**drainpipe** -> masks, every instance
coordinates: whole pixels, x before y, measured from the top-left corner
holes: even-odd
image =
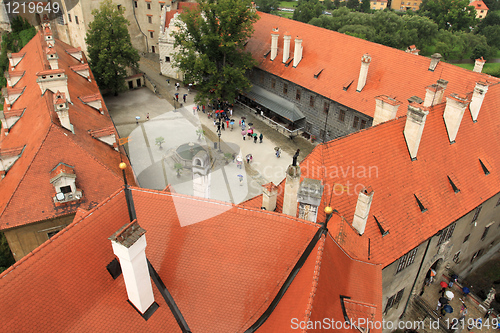
[[[147,37],[142,30],[136,16],[135,7],[135,5],[134,0],[132,0],[131,3],[131,5],[133,9],[133,14],[136,21],[138,27],[140,31],[143,35],[145,37],[146,45],[147,48],[146,53],[150,53],[149,52],[148,38]]]
[[[421,271],[425,259],[429,248],[432,237],[428,240],[428,241],[424,254],[417,273],[416,277],[414,281],[408,298],[403,312],[399,318],[400,320],[405,315],[410,299],[413,293],[414,288]]]

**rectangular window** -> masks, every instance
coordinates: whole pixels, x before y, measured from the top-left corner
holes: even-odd
[[[301,92],[298,88],[296,91],[296,100],[300,101],[301,97]]]
[[[467,235],[466,235],[463,241],[463,243],[467,242],[469,240],[470,234],[469,234]]]
[[[121,5],[117,5],[117,9],[120,10],[121,9]]]
[[[362,119],[361,122],[360,129],[364,129],[366,126],[366,120]]]
[[[355,115],[352,127],[355,128],[359,127],[358,126],[359,118],[356,116]]]
[[[147,9],[150,10],[151,8],[151,4],[149,3],[147,3]]]
[[[327,113],[329,112],[330,103],[326,102],[324,102],[324,112]]]
[[[148,23],[150,23],[151,25],[152,21],[152,16],[148,16]]]
[[[134,1],[134,5],[136,9],[138,6],[138,5],[137,1]]]
[[[490,226],[486,226],[488,227],[485,227],[485,229],[482,236],[481,235],[481,240],[484,240],[486,237],[490,228]]]
[[[337,119],[341,122],[344,122],[345,120],[345,110],[340,110],[339,113],[339,119]]]
[[[472,220],[471,223],[475,222],[477,219],[479,215],[482,208],[482,206],[478,206],[480,207],[477,207]]]
[[[150,38],[154,38],[154,32],[152,31],[148,32],[150,33]]]
[[[387,313],[389,309],[393,308],[398,306],[403,296],[404,292],[404,288],[403,288],[396,294],[389,298],[385,308],[384,313]]]
[[[160,10],[162,10],[164,6],[164,4],[160,4]]]
[[[314,107],[315,101],[314,96],[311,95],[310,98],[310,103],[309,103],[311,107]]]
[[[274,89],[275,89],[276,81],[276,79],[272,78],[271,83],[271,88]]]
[[[75,14],[75,23],[78,24],[79,24],[79,21],[77,16]]]
[[[71,193],[71,186],[67,185],[68,186],[64,186],[60,187],[60,192],[65,194],[67,193]]]
[[[287,95],[288,91],[288,84],[286,83],[284,83],[283,88],[283,94],[286,95]]]
[[[437,245],[439,246],[441,244],[449,240],[451,237],[454,231],[456,224],[457,223],[452,223],[451,225],[444,229],[443,230],[441,234]]]
[[[166,56],[165,58],[165,62],[170,62],[170,57]]]
[[[72,15],[68,13],[68,21],[71,22],[72,22],[71,16]]]
[[[483,250],[481,249],[474,253],[471,259],[471,263],[472,262],[478,257],[482,255]]]
[[[319,134],[320,138],[324,143],[326,140],[325,131],[322,129],[320,129],[320,133]]]
[[[454,262],[458,264],[460,260],[459,259],[460,251],[459,251],[454,255],[453,259],[453,263]]]
[[[413,263],[415,258],[416,253],[418,248],[415,248],[415,249],[409,252],[400,258],[397,269],[397,272],[395,273],[398,273]]]

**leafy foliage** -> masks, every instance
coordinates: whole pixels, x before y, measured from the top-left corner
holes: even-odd
[[[159,145],[159,148],[162,148],[162,144],[166,141],[165,140],[164,138],[160,136],[160,137],[155,138],[155,143],[158,147]]]
[[[173,58],[174,65],[184,72],[184,78],[186,82],[196,83],[197,88],[196,103],[205,104],[209,101],[218,98],[224,101],[234,101],[239,92],[250,89],[251,85],[249,78],[244,74],[256,64],[251,55],[244,50],[244,46],[253,33],[253,23],[257,21],[258,17],[256,13],[252,11],[250,0],[198,0],[199,6],[194,10],[186,11],[181,14],[181,23],[177,25],[178,31],[174,33],[175,45],[178,49]]]
[[[256,3],[259,8],[259,12],[260,11],[267,13],[276,12],[278,9],[279,5],[279,1],[277,0],[257,0]]]
[[[126,67],[137,67],[140,58],[138,52],[132,46],[127,27],[130,23],[122,16],[126,8],[114,5],[111,0],[106,0],[101,3],[99,10],[92,10],[94,20],[90,23],[86,38],[91,69],[100,88],[103,89],[108,89],[116,94],[125,89]]]
[[[468,31],[477,24],[476,13],[474,7],[469,5],[469,0],[423,0],[419,10],[420,14],[428,17],[438,24],[439,28],[441,29],[453,31]]]
[[[295,10],[293,15],[293,19],[302,22],[307,23],[312,19],[319,16],[324,12],[325,8],[318,0],[311,0],[307,1],[305,0],[301,0]]]

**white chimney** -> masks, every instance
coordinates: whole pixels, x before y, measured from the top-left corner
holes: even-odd
[[[431,57],[431,60],[430,65],[428,70],[430,71],[434,71],[440,60],[442,56],[438,53],[434,53]]]
[[[437,84],[433,84],[431,85],[426,87],[426,93],[425,98],[423,104],[423,106],[428,107],[435,105],[441,102],[441,100],[438,100],[440,96],[442,97],[441,90],[442,92],[443,88]]]
[[[57,54],[55,48],[48,48],[47,46],[46,51],[46,56],[49,63],[50,67],[52,70],[59,69],[58,64],[58,59],[59,59]]]
[[[409,46],[405,52],[410,53],[416,55],[418,55],[420,50],[417,49],[415,45],[410,45],[412,46]]]
[[[465,110],[470,102],[467,96],[463,96],[456,94],[452,93],[449,97],[446,98],[446,107],[443,116],[448,134],[450,143],[454,143],[464,114]]]
[[[301,170],[299,165],[296,166],[290,165],[286,172],[286,177],[284,194],[283,201],[283,214],[289,215],[295,217],[297,216],[297,197],[298,191],[300,184]]]
[[[72,132],[73,132],[73,126],[70,121],[69,116],[69,107],[64,93],[57,91],[54,95],[53,97],[54,109],[57,114],[61,124],[61,126]]]
[[[386,121],[396,118],[398,108],[402,103],[388,96],[384,95],[379,96],[375,97],[376,101],[376,105],[375,112],[373,120],[373,126]]]
[[[47,89],[55,93],[59,91],[64,93],[67,100],[71,103],[71,99],[69,94],[67,81],[67,77],[64,69],[58,69],[54,70],[47,70],[36,73],[37,77],[38,77],[36,81],[39,85],[42,95],[44,94]]]
[[[483,59],[483,57],[480,58],[475,60],[475,64],[473,70],[473,72],[481,73],[484,65],[486,61],[486,60]]]
[[[55,43],[54,38],[53,40],[52,32],[49,26],[47,25],[45,25],[45,27],[43,31],[44,35],[44,38],[48,47],[50,48],[54,47]]]
[[[429,113],[428,108],[422,106],[416,103],[412,103],[408,106],[407,117],[406,122],[404,130],[404,135],[410,155],[412,160],[416,160],[417,154],[423,131],[426,119],[426,117]]]
[[[366,83],[367,76],[368,70],[371,60],[371,56],[368,54],[364,54],[361,59],[361,66],[356,92],[361,92],[364,87]]]
[[[285,32],[284,36],[283,57],[283,63],[285,63],[288,61],[290,54],[290,45],[291,37],[290,33],[286,32]]]
[[[154,302],[154,298],[145,251],[146,245],[145,230],[140,227],[135,220],[121,228],[109,238],[111,241],[114,254],[118,257],[123,275],[127,293],[130,301],[143,315]]]
[[[473,121],[476,122],[477,120],[478,115],[486,93],[488,90],[488,83],[482,82],[477,82],[475,87],[469,107]]]
[[[359,192],[357,203],[355,210],[352,224],[355,230],[361,235],[364,233],[371,206],[373,198],[374,191],[370,188],[365,188]]]
[[[262,203],[262,207],[269,211],[274,211],[276,208],[276,204],[278,191],[278,187],[276,186],[271,182],[266,184],[262,185],[263,189]]]
[[[271,55],[270,60],[272,61],[276,58],[278,50],[278,41],[279,35],[277,26],[272,29],[271,36],[272,40],[271,41]]]
[[[303,52],[302,45],[302,39],[301,39],[297,36],[295,39],[294,56],[293,61],[293,65],[294,69],[298,65],[302,58],[302,50]]]

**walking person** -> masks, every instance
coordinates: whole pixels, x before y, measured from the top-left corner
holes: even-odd
[[[183,98],[184,103],[186,103],[186,100],[187,94],[185,94],[184,93]]]
[[[263,140],[263,134],[261,133],[259,137],[260,141],[261,144]]]
[[[179,90],[180,85],[177,81],[175,85],[176,86],[176,90]]]
[[[146,118],[147,116],[147,120],[151,119],[150,118],[150,114],[148,112]]]
[[[179,93],[175,93],[175,98],[178,103]]]
[[[223,121],[221,121],[222,130],[226,131],[225,130],[225,126]]]
[[[189,83],[188,88],[188,92],[190,92],[192,87],[192,83]]]
[[[257,141],[257,135],[254,135],[254,142],[256,145]]]
[[[229,119],[226,119],[226,127],[229,128]]]

